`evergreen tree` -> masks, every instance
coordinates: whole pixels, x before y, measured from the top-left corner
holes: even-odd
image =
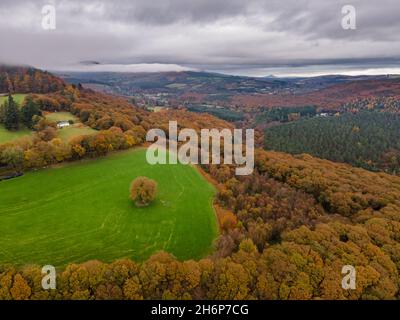
[[[0,123],[4,123],[5,119],[5,103],[4,103],[0,105]]]
[[[22,117],[22,121],[26,127],[32,129],[34,124],[33,121],[33,117],[36,115],[41,115],[41,113],[37,104],[33,101],[32,97],[28,96],[26,99],[26,102],[24,106],[21,111]]]
[[[13,98],[11,94],[9,94],[8,100],[5,105],[5,117],[4,124],[7,130],[18,130],[19,126],[19,120],[18,107]]]
[[[339,116],[312,118],[272,127],[265,130],[265,145],[267,149],[294,154],[306,153],[321,158],[339,162],[344,162],[359,167],[374,171],[383,169],[391,173],[400,171],[400,167],[396,167],[397,161],[397,154],[400,150],[400,114],[362,110],[355,114],[349,113]]]

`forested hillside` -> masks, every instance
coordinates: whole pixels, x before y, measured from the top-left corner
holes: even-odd
[[[183,127],[192,127],[199,131],[204,128],[233,128],[230,124],[209,115],[192,113],[181,110],[177,110],[166,112],[152,113],[136,107],[125,99],[110,96],[74,86],[68,85],[60,91],[47,94],[30,94],[26,99],[27,103],[21,106],[21,114],[29,114],[33,122],[31,126],[34,130],[33,139],[26,138],[0,145],[0,171],[19,171],[31,168],[41,167],[69,160],[75,160],[86,157],[96,157],[104,155],[112,151],[126,149],[144,142],[147,130],[151,128],[161,128],[168,132],[168,119],[175,120]],[[59,112],[68,111],[74,115],[85,125],[94,129],[99,130],[98,134],[82,135],[76,137],[70,141],[62,141],[55,135],[55,124],[39,115],[43,112]],[[14,107],[15,119],[19,118],[18,108]],[[32,114],[26,110],[34,110]]]
[[[353,101],[345,104],[340,108],[346,112],[356,112],[360,110],[372,110],[380,112],[400,113],[400,95],[394,96],[372,97],[367,98],[357,99]]]
[[[205,177],[217,187],[218,194],[215,200],[221,233],[211,254],[198,261],[179,261],[168,253],[161,252],[144,261],[119,260],[108,264],[92,260],[82,264],[71,264],[58,272],[57,290],[45,291],[41,286],[41,267],[31,265],[22,267],[0,266],[0,299],[322,299],[399,299],[400,242],[400,177],[383,173],[378,173],[305,155],[297,156],[257,149],[255,155],[256,165],[254,173],[248,176],[235,176],[234,165],[202,165]],[[86,125],[99,130],[96,134],[79,136],[69,142],[61,141],[50,134],[49,123],[41,119],[38,123],[34,139],[17,141],[0,146],[0,164],[2,169],[23,171],[87,157],[95,159],[114,151],[142,145],[147,130],[151,128],[166,129],[169,120],[177,120],[180,126],[199,130],[205,128],[232,128],[231,124],[210,115],[177,110],[151,113],[136,107],[126,100],[105,95],[76,86],[69,85],[53,94],[32,95],[32,100],[43,111],[70,111]],[[382,139],[382,144],[391,144],[397,132],[396,117],[362,112],[354,116],[323,119],[324,127],[313,119],[276,128],[278,129],[311,123],[315,131],[330,127],[330,121],[338,121],[344,131],[335,142],[344,144],[346,140],[362,143]],[[357,271],[357,286],[355,290],[346,291],[341,288],[342,266],[354,265]],[[296,131],[289,131],[306,142],[307,128]],[[392,134],[381,136],[383,127]],[[367,157],[369,153],[361,148],[360,155]],[[384,149],[374,144],[378,151]]]
[[[231,103],[235,105],[243,106],[244,108],[264,106],[265,107],[280,107],[295,106],[314,105],[318,107],[334,110],[338,110],[343,104],[350,103],[357,99],[374,98],[378,98],[392,96],[399,96],[400,92],[400,82],[398,78],[381,79],[352,81],[334,85],[310,92],[297,94],[269,94],[247,95],[236,95],[231,98]]]
[[[353,165],[371,170],[382,170],[396,174],[400,171],[400,116],[396,114],[367,111],[362,111],[357,113],[348,113],[338,116],[308,119],[269,128],[265,132],[265,144],[267,149],[286,152],[294,154],[307,153],[322,158],[340,162],[345,162]]]
[[[30,67],[17,67],[0,65],[0,93],[6,93],[10,92],[15,93],[46,93],[60,90],[65,86],[64,81],[57,77],[56,77],[49,73]]]

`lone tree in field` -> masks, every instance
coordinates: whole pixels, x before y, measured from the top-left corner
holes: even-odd
[[[137,206],[147,206],[150,202],[154,200],[157,192],[157,182],[146,177],[139,177],[132,181],[130,188],[130,197],[132,201],[134,201]]]

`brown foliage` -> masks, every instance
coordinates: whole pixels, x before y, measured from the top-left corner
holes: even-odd
[[[157,191],[157,182],[146,177],[138,177],[132,181],[130,188],[130,196],[131,200],[135,202],[137,206],[146,206],[155,199]]]

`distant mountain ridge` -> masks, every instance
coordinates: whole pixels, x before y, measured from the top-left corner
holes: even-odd
[[[234,105],[248,107],[254,107],[263,106],[267,107],[282,106],[314,105],[323,107],[334,108],[353,99],[385,94],[386,95],[400,95],[400,78],[386,75],[370,76],[363,76],[329,75],[316,77],[282,78],[268,76],[264,77],[246,77],[206,72],[188,71],[181,72],[133,73],[122,73],[98,72],[94,73],[82,72],[59,74],[65,81],[76,84],[81,83],[87,87],[108,93],[125,96],[134,96],[138,94],[165,94],[175,101],[180,102],[210,103],[224,105]]]
[[[129,88],[133,90],[176,92],[183,91],[190,89],[197,92],[210,93],[215,93],[222,90],[233,91],[239,93],[245,91],[254,92],[258,92],[264,89],[302,89],[305,91],[318,88],[320,89],[331,85],[354,81],[371,80],[380,80],[387,79],[386,75],[374,76],[356,76],[334,75],[311,77],[278,77],[271,75],[263,77],[254,77],[231,75],[199,71],[184,71],[180,72],[128,73],[108,72],[72,72],[58,74],[69,82],[76,83],[88,83],[108,85],[112,85],[117,83],[122,90]]]

